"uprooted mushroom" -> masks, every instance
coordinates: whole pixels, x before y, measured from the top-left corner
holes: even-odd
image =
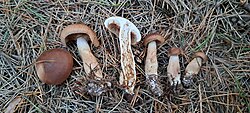
[[[93,76],[93,78],[97,81],[101,81],[103,77],[102,72],[102,71],[96,58],[92,53],[89,46],[88,41],[91,41],[94,46],[97,47],[100,45],[95,33],[91,28],[84,24],[74,24],[68,26],[63,29],[60,38],[61,38],[61,42],[66,46],[66,43],[71,40],[77,40],[77,44],[78,50],[80,54],[81,58],[83,62],[84,69],[87,75],[89,76]],[[104,86],[105,85],[101,84],[91,82],[87,84],[87,90],[90,94],[99,96],[100,95],[105,91]]]
[[[147,82],[150,88],[151,92],[158,96],[161,96],[163,92],[159,83],[158,76],[159,76],[157,71],[158,71],[157,51],[157,44],[159,45],[163,43],[165,41],[164,37],[157,33],[153,33],[148,35],[144,38],[144,46],[147,46],[147,55],[145,61],[145,73]]]
[[[181,49],[179,48],[174,47],[170,49],[169,52],[169,63],[167,69],[167,73],[171,86],[176,87],[178,85],[180,85],[181,81],[180,79],[181,77],[180,69],[179,56],[181,53]]]
[[[185,70],[185,74],[183,78],[183,82],[182,80],[184,86],[187,87],[191,85],[189,84],[191,84],[193,80],[193,76],[198,74],[200,70],[202,63],[205,63],[208,59],[206,55],[204,54],[206,53],[201,52],[197,52],[194,55],[194,57],[191,61],[187,66]]]
[[[122,73],[120,74],[119,81],[120,85],[124,87],[125,91],[130,94],[133,94],[136,81],[136,73],[134,57],[133,52],[132,54],[131,44],[135,44],[141,40],[141,36],[140,32],[134,24],[128,20],[124,18],[120,17],[111,17],[107,19],[106,19],[104,23],[106,28],[108,28],[108,29],[119,37],[120,48],[121,58],[121,63]]]

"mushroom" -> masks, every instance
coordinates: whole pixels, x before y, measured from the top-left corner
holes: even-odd
[[[202,63],[203,61],[203,63],[207,61],[208,59],[206,55],[204,55],[206,54],[202,52],[198,52],[194,54],[194,58],[193,59],[187,66],[185,70],[185,74],[182,83],[183,81],[183,85],[186,87],[190,86],[190,85],[192,82],[193,75],[197,75],[199,73]]]
[[[132,54],[131,44],[135,44],[141,40],[141,36],[140,32],[134,24],[128,20],[124,18],[120,17],[111,17],[107,19],[106,19],[104,23],[106,28],[107,28],[112,32],[118,36],[119,36],[120,49],[121,57],[121,63],[122,73],[120,74],[119,81],[120,85],[124,87],[126,92],[130,94],[134,94],[134,92],[133,92],[136,81],[136,73],[134,57],[133,52]]]
[[[167,69],[167,75],[168,75],[171,86],[176,86],[181,83],[180,77],[181,78],[180,70],[179,57],[178,55],[182,54],[181,53],[181,49],[179,48],[174,47],[170,49],[169,52],[169,63]]]
[[[150,88],[151,92],[158,96],[161,96],[163,92],[158,82],[158,75],[157,71],[158,69],[157,52],[157,44],[159,45],[163,43],[165,41],[164,37],[157,33],[153,33],[148,35],[144,38],[144,46],[146,46],[148,47],[147,52],[147,54],[145,62],[145,70],[146,78]]]
[[[83,61],[83,63],[84,69],[87,75],[95,75],[93,76],[95,80],[100,80],[103,78],[102,71],[96,58],[92,53],[89,46],[88,41],[90,40],[95,47],[97,47],[99,46],[99,42],[94,31],[91,28],[84,24],[72,24],[74,25],[69,25],[63,29],[60,38],[61,38],[61,42],[66,46],[66,43],[71,40],[76,40],[77,42],[78,51],[79,51],[81,58]],[[90,83],[88,85],[88,91],[89,93],[95,95],[101,95],[104,90],[103,89],[103,85]]]
[[[54,85],[58,85],[64,82],[69,76],[73,68],[73,59],[71,54],[67,51],[63,49],[51,49],[44,52],[40,55],[36,61],[35,66],[37,73],[38,76],[41,81],[47,84]]]

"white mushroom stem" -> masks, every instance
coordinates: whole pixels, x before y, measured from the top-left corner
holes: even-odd
[[[148,42],[147,57],[146,55],[145,68],[145,72],[146,76],[149,75],[154,75],[152,74],[158,75],[157,71],[158,67],[157,54],[156,56],[157,52],[157,48],[156,43],[157,42],[153,41],[149,43]]]
[[[153,41],[149,43],[148,44],[147,54],[145,64],[145,70],[146,78],[149,84],[150,88],[150,89],[155,95],[160,96],[161,96],[163,92],[160,87],[158,83],[158,75],[157,71],[158,69],[157,52],[157,48],[156,43],[157,42]]]
[[[193,59],[187,66],[185,70],[185,74],[183,80],[183,84],[186,86],[190,85],[192,81],[193,75],[197,75],[199,73],[202,63],[202,59],[201,57],[197,57]]]
[[[102,71],[95,57],[92,53],[88,44],[88,43],[85,38],[81,37],[77,38],[77,45],[81,58],[83,62],[85,73],[86,71],[87,75],[91,75],[92,73],[94,74],[96,79],[99,80],[102,78],[103,78]]]
[[[119,81],[120,85],[124,88],[127,93],[131,94],[135,93],[133,91],[135,86],[136,80],[136,73],[134,57],[132,51],[131,47],[131,43],[134,44],[135,44],[141,40],[141,36],[140,32],[134,24],[128,20],[122,17],[108,17],[110,18],[106,19],[104,23],[106,28],[107,28],[112,32],[117,35],[119,34],[119,38],[121,57],[121,65],[122,71],[120,75],[120,79]],[[133,36],[133,39],[130,38]]]
[[[125,89],[127,93],[133,94],[135,92],[133,92],[136,81],[136,72],[135,65],[134,56],[132,52],[131,45],[131,30],[129,24],[125,24],[127,23],[123,24],[120,27],[119,38],[121,53],[121,60],[122,74],[120,76],[120,81],[119,79],[120,85],[127,87]]]
[[[202,58],[198,57],[195,58],[187,65],[186,70],[186,75],[184,76],[190,76],[198,74],[200,70],[202,63]]]
[[[181,83],[180,76],[181,78],[180,70],[179,57],[176,55],[172,55],[174,56],[170,56],[169,63],[167,69],[168,76],[169,78],[170,84],[175,86],[176,85]]]

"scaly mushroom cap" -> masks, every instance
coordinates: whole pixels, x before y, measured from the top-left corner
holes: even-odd
[[[134,24],[128,20],[124,18],[120,17],[109,17],[109,18],[105,20],[104,24],[106,28],[107,28],[112,32],[118,36],[119,36],[119,33],[121,25],[128,24],[131,28],[130,27],[131,32],[131,36],[132,40],[131,38],[132,45],[133,45],[140,41],[141,40],[141,36],[140,32]]]
[[[173,47],[169,49],[169,56],[175,56],[176,55],[177,56],[181,54],[182,50],[179,48]]]
[[[63,49],[50,49],[50,50],[43,52],[38,58],[35,65],[38,76],[41,81],[47,84],[56,85],[60,84],[66,80],[70,74],[73,68],[73,59],[70,53],[67,51]]]
[[[144,46],[147,46],[147,44],[153,41],[156,41],[158,45],[159,43],[159,45],[163,43],[164,43],[165,40],[163,36],[157,33],[152,33],[148,35],[144,38],[144,43],[143,41]]]
[[[205,54],[204,52],[196,52],[194,55],[194,57],[198,57],[202,58],[202,61],[205,62],[209,59],[208,58]]]
[[[71,24],[73,25],[69,25],[62,30],[60,38],[61,38],[61,42],[66,46],[66,43],[71,40],[75,40],[79,37],[82,37],[87,39],[85,40],[91,40],[91,41],[95,47],[98,47],[100,45],[98,40],[96,36],[96,34],[91,28],[84,24]],[[89,38],[86,38],[87,37]]]

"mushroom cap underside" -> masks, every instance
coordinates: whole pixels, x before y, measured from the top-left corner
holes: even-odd
[[[67,79],[71,72],[73,68],[73,60],[72,56],[67,50],[61,49],[57,48],[59,49],[51,49],[44,52],[40,55],[36,61],[35,67],[39,78],[41,81],[47,84],[56,85],[60,84]]]
[[[96,34],[91,28],[84,24],[71,24],[73,25],[69,25],[65,27],[62,31],[60,36],[62,44],[63,43],[66,47],[66,43],[71,40],[75,40],[80,37],[85,37],[83,38],[89,37],[85,40],[91,40],[92,44],[96,47],[98,47],[100,44],[97,38]]]
[[[203,52],[196,52],[194,55],[194,57],[198,57],[202,58],[203,63],[204,62],[208,61],[208,59],[207,55]]]
[[[110,18],[106,19],[104,23],[105,27],[109,29],[110,31],[118,36],[120,31],[121,26],[125,25],[123,24],[128,24],[128,27],[129,25],[131,31],[132,45],[133,45],[140,41],[141,40],[141,36],[140,32],[136,26],[131,22],[127,19],[122,17],[108,17]]]
[[[147,44],[153,41],[154,41],[158,42],[156,43],[160,45],[164,43],[165,40],[163,36],[158,33],[152,33],[150,34],[145,37],[143,42],[144,46],[147,46]]]

